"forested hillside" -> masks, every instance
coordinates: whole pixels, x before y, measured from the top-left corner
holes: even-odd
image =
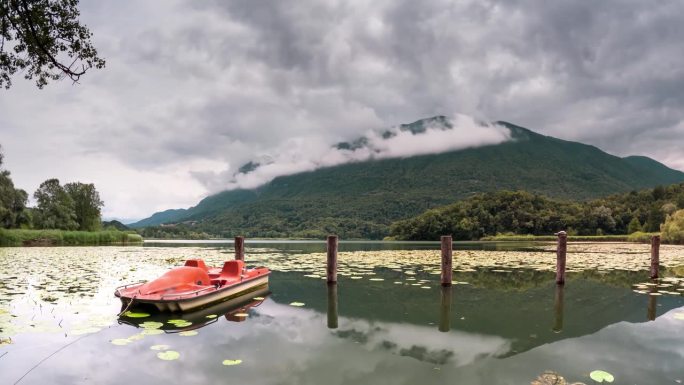
[[[639,231],[657,232],[667,216],[684,207],[684,183],[669,186],[615,195],[586,202],[574,202],[566,200],[548,198],[542,195],[519,191],[514,192],[506,191],[480,194],[444,207],[429,210],[417,217],[396,222],[391,227],[391,235],[397,239],[408,240],[432,240],[439,239],[440,235],[452,234],[455,240],[475,240],[482,237],[506,233],[540,235],[549,235],[561,230],[567,230],[570,234],[585,235],[628,234]]]
[[[206,198],[188,210],[168,210],[129,226],[138,227],[185,223],[194,232],[229,237],[239,233],[252,237],[320,237],[331,232],[347,238],[364,238],[379,239],[389,234],[389,225],[393,222],[420,214],[428,209],[444,205],[484,192],[507,190],[522,190],[555,198],[583,200],[684,181],[684,173],[669,168],[649,158],[641,157],[620,158],[606,153],[595,147],[541,135],[524,128],[504,122],[498,122],[511,130],[511,140],[504,143],[438,154],[351,163],[278,178],[256,189],[226,191]],[[416,135],[421,135],[422,120],[405,126]],[[166,231],[155,227],[154,232]]]

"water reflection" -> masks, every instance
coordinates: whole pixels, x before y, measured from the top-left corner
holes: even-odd
[[[337,283],[327,283],[327,327],[330,329],[338,329],[338,300]]]
[[[442,332],[449,332],[451,324],[451,312],[452,294],[452,290],[453,286],[447,286],[445,287],[441,287],[440,296],[440,315],[438,331]]]
[[[657,298],[657,297],[652,295],[648,295],[647,317],[647,320],[652,321],[656,320]]]
[[[555,286],[554,307],[554,324],[552,330],[556,333],[560,333],[563,328],[563,322],[564,300],[564,294],[565,286],[562,284],[558,284]]]

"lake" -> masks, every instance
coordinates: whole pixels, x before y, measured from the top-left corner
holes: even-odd
[[[289,241],[247,242],[246,263],[271,267],[270,287],[189,315],[116,318],[122,304],[112,295],[116,286],[154,278],[188,258],[201,258],[214,266],[234,257],[231,242],[148,242],[139,247],[0,248],[0,384],[63,384],[86,383],[111,384],[227,383],[244,384],[530,384],[545,372],[545,379],[561,375],[569,383],[593,383],[590,372],[601,369],[615,376],[614,384],[676,384],[684,381],[684,248],[665,245],[661,247],[662,280],[648,281],[649,246],[617,243],[580,243],[568,245],[568,278],[564,288],[554,285],[555,245],[548,243],[454,243],[454,286],[444,289],[439,286],[439,242],[340,242],[338,286],[329,287],[325,281],[325,246],[323,242]]]

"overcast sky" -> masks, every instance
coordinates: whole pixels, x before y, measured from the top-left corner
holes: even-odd
[[[65,81],[38,90],[32,83],[15,76],[13,89],[0,91],[0,142],[5,152],[5,167],[11,171],[16,185],[32,193],[43,180],[56,176],[64,183],[72,181],[94,182],[105,201],[104,216],[127,220],[143,218],[159,210],[192,206],[209,193],[233,186],[229,176],[250,159],[284,159],[283,172],[302,170],[285,166],[313,154],[323,154],[329,145],[381,129],[440,114],[471,120],[506,120],[545,134],[595,145],[615,155],[644,154],[684,171],[684,1],[550,1],[480,0],[466,1],[414,0],[336,1],[332,0],[156,1],[100,0],[81,3],[82,19],[94,32],[94,44],[107,61],[106,69],[87,73],[77,86]],[[499,141],[491,130],[482,136]]]

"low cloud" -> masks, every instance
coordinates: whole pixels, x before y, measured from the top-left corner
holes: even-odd
[[[497,144],[510,139],[510,129],[500,125],[479,122],[472,117],[460,114],[456,114],[450,118],[429,120],[424,124],[418,126],[420,131],[412,130],[408,125],[396,126],[383,130],[370,130],[363,136],[352,141],[335,144],[317,137],[292,138],[270,152],[249,161],[247,170],[231,169],[220,172],[197,172],[192,174],[211,191],[256,188],[280,176],[289,175],[347,163],[430,154],[434,154],[474,147]]]

